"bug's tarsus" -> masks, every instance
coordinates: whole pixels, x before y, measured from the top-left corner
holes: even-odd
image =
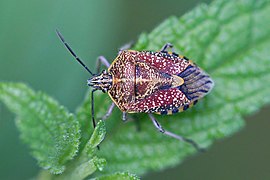
[[[56,32],[58,36],[62,42],[72,55],[89,73],[93,76],[94,75],[90,70],[83,62],[75,53],[70,46],[65,40],[62,34],[56,29]]]
[[[110,64],[107,59],[103,56],[99,56],[97,59],[96,64],[96,72],[97,74],[100,73],[100,68],[101,64],[105,66],[107,68],[111,67],[110,66]]]
[[[179,135],[177,135],[164,129],[160,124],[154,117],[152,114],[149,114],[149,116],[153,123],[156,128],[162,133],[168,136],[178,139],[178,140],[186,142],[192,145],[197,151],[202,152],[205,150],[201,148],[200,148],[197,143],[190,139],[183,137]]]
[[[192,145],[197,151],[201,152],[205,152],[206,150],[206,149],[199,147],[198,144],[191,139],[190,139],[183,137],[183,140],[188,143]]]
[[[166,43],[162,48],[160,51],[163,52],[168,52],[169,47],[171,49],[174,54],[175,52],[173,46],[171,43]]]

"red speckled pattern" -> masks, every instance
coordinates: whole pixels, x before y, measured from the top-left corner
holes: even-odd
[[[137,51],[128,50],[126,51],[122,51],[114,61],[110,67],[109,70],[113,77],[113,83],[112,87],[108,92],[115,103],[123,112],[158,112],[165,108],[170,109],[181,106],[189,101],[185,95],[177,88],[170,88],[172,85],[172,74],[176,75],[182,72],[191,63],[187,60],[167,53],[144,51],[141,52]]]
[[[154,68],[145,62],[137,61],[135,63],[136,72],[135,89],[135,94],[136,100],[139,100],[144,98],[150,95],[163,87],[170,87],[172,83],[173,79],[171,76],[161,72],[158,69]]]
[[[171,110],[174,108],[178,108],[190,102],[184,94],[177,88],[169,88],[171,89],[157,91],[149,96],[133,104],[130,104],[129,109],[129,111],[134,112],[139,112],[152,113],[159,112],[163,110]]]
[[[135,51],[136,52],[132,52],[132,54],[136,55],[136,61],[142,61],[149,64],[151,66],[156,68],[160,71],[165,73],[177,75],[178,74],[185,70],[186,68],[190,63],[189,61],[174,55],[171,55],[167,53],[157,52],[145,51],[141,52]]]

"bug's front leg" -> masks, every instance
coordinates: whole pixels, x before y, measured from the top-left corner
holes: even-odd
[[[100,66],[103,65],[107,68],[111,67],[110,66],[110,64],[107,59],[103,56],[99,56],[96,62],[96,72],[99,73],[100,71]]]
[[[166,43],[161,49],[160,51],[163,52],[168,52],[169,47],[174,54],[175,52],[175,51],[172,44],[170,43]]]
[[[164,129],[154,117],[153,114],[149,114],[149,116],[153,123],[156,128],[162,133],[168,136],[172,137],[181,141],[187,142],[188,143],[192,145],[196,150],[200,151],[204,151],[204,149],[200,148],[197,143],[192,140],[179,135],[175,134]]]
[[[113,102],[108,109],[106,113],[102,118],[102,120],[106,120],[111,114],[115,106],[115,105]]]

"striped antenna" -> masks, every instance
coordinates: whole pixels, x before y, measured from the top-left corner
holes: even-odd
[[[69,45],[65,40],[61,33],[56,29],[56,32],[58,36],[68,50],[77,61],[89,72],[92,76],[94,75],[89,69],[83,62],[74,52]]]

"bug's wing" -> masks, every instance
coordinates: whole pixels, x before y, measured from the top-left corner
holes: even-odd
[[[140,52],[136,51],[128,51],[128,54],[135,59],[136,68],[136,82],[140,82],[135,85],[135,95],[140,94],[144,94],[144,96],[140,96],[140,98],[136,98],[135,101],[128,104],[126,108],[127,112],[139,112],[152,113],[169,114],[178,112],[186,109],[210,92],[214,85],[213,80],[200,68],[186,58],[175,56],[177,55],[161,52],[156,52],[144,51]],[[151,89],[153,84],[157,85],[151,93],[143,93],[140,91]],[[143,87],[144,81],[151,84]],[[172,78],[172,81],[166,79],[167,76]],[[143,72],[145,71],[146,77],[142,77]],[[165,82],[166,86],[160,86]],[[182,80],[178,82],[173,80]],[[139,65],[143,63],[143,67]],[[180,78],[175,78],[177,76]],[[164,78],[160,78],[164,76]]]
[[[130,104],[129,109],[130,112],[140,112],[151,113],[166,114],[170,114],[179,112],[184,106],[189,104],[193,101],[190,101],[182,91],[177,88],[170,88],[172,89],[161,90],[157,91],[149,96],[133,104]]]
[[[171,74],[178,74],[184,71],[191,63],[191,62],[184,58],[176,55],[163,52],[155,52],[147,51],[143,51],[141,52],[131,52],[133,53],[137,53],[136,57],[136,61],[142,61],[157,69],[161,72]]]
[[[194,65],[189,65],[184,71],[178,74],[179,77],[183,78],[184,82],[179,88],[190,100],[200,99],[210,92],[212,89],[214,85],[214,81],[212,80],[210,76],[197,66],[193,64]]]
[[[180,112],[192,106],[196,102],[210,92],[214,85],[213,80],[205,72],[195,65],[194,64],[188,66],[185,70],[177,75],[183,79],[183,84],[177,87],[173,87],[161,88],[157,89],[156,91],[145,97],[140,99],[129,105],[128,111],[135,112],[157,113],[160,114],[170,114]]]

